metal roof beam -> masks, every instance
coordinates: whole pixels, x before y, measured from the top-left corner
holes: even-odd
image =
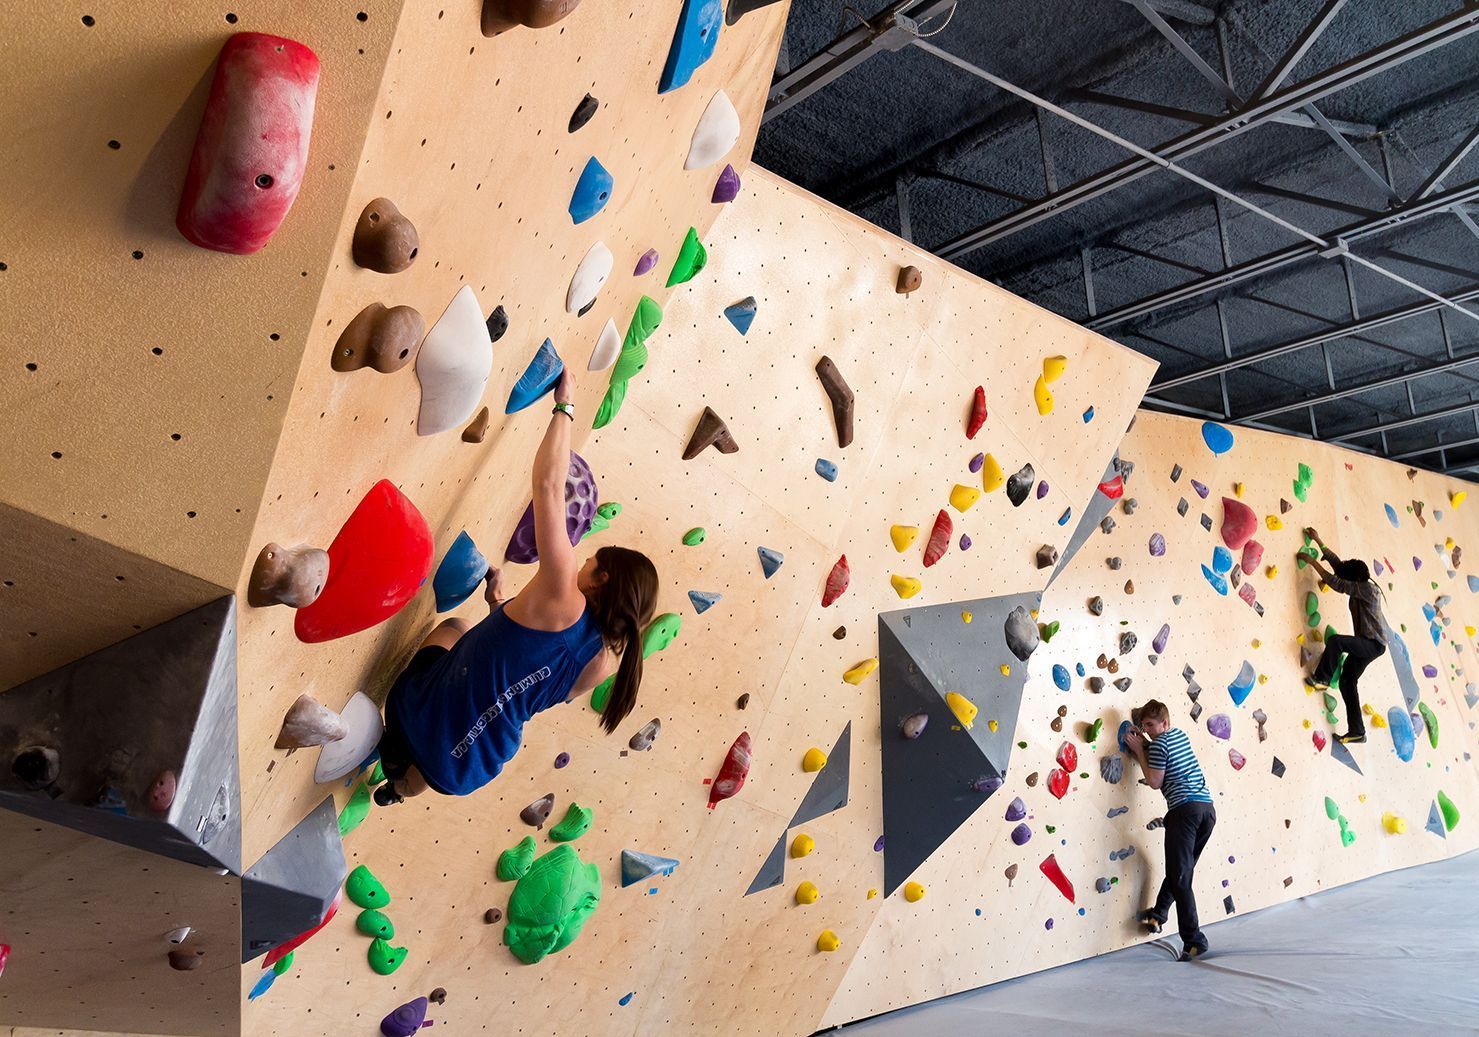
[[[1218,121],[1222,116],[1109,94],[1086,88],[1074,88],[1065,95],[1069,99],[1136,111],[1201,126],[1208,126]],[[1328,122],[1346,136],[1361,139],[1373,137],[1380,131],[1374,124],[1327,118]],[[1311,129],[1323,132],[1322,127],[1308,114],[1301,112],[1290,112],[1271,117],[1272,122]]]
[[[1416,191],[1411,196],[1411,200],[1418,200],[1426,197],[1442,187],[1442,182],[1479,142],[1479,125],[1476,125],[1464,139],[1438,166]]]
[[[1261,420],[1291,411],[1319,405],[1374,391],[1399,385],[1409,385],[1414,380],[1437,374],[1446,373],[1479,361],[1479,356],[1470,356],[1463,358],[1443,361],[1360,384],[1336,389],[1325,393],[1243,415],[1231,415],[1228,420],[1237,423]]]
[[[1148,6],[1169,18],[1195,25],[1210,25],[1216,20],[1214,11],[1186,0],[1146,0]],[[1133,3],[1133,0],[1120,0],[1126,3]]]
[[[1195,70],[1207,80],[1230,105],[1237,105],[1242,102],[1235,90],[1201,56],[1160,14],[1147,0],[1128,0],[1141,14],[1192,66]]]
[[[1347,0],[1329,0],[1324,9],[1307,26],[1251,95],[1252,99],[1257,100],[1267,97],[1277,90],[1343,7]]]
[[[1479,402],[1470,402],[1457,406],[1376,425],[1339,434],[1328,438],[1330,442],[1343,443],[1347,440],[1413,426],[1435,420],[1464,415],[1479,409]]]

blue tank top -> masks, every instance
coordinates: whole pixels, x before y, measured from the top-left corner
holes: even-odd
[[[535,714],[566,701],[578,677],[604,646],[599,630],[588,607],[573,626],[561,631],[541,631],[524,627],[508,617],[501,606],[460,638],[457,644],[418,677],[405,682],[387,705],[393,722],[404,735],[419,769],[436,791],[452,795],[467,795],[494,779],[521,746],[523,724]]]

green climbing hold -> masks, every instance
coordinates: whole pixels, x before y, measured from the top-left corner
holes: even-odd
[[[1102,717],[1095,720],[1089,727],[1084,740],[1089,743],[1096,742],[1101,733],[1103,722]]]
[[[565,817],[549,831],[549,838],[556,842],[569,842],[577,839],[589,829],[593,819],[593,811],[572,802],[569,806]]]
[[[1311,628],[1317,628],[1321,620],[1320,612],[1313,612],[1308,617],[1309,624]]]
[[[1060,622],[1056,620],[1046,624],[1039,624],[1039,629],[1040,639],[1042,643],[1049,643],[1060,629]]]
[[[1436,716],[1426,703],[1418,702],[1418,711],[1422,717],[1430,742],[1431,747],[1437,749],[1439,742],[1438,720]]]
[[[706,530],[702,527],[695,527],[684,534],[682,541],[685,546],[698,546],[705,542],[706,538]]]
[[[648,359],[647,339],[661,324],[663,312],[659,304],[644,294],[637,305],[617,359],[612,368],[608,390],[598,410],[593,427],[599,429],[608,424],[619,410],[624,400],[628,381],[643,369]]]
[[[1318,615],[1319,602],[1318,595],[1313,591],[1309,591],[1306,596],[1305,607],[1307,616],[1313,617]],[[1318,626],[1318,621],[1311,622],[1311,626]]]
[[[1356,836],[1353,830],[1350,828],[1346,818],[1342,816],[1338,818],[1340,826],[1340,836],[1343,847],[1349,847],[1355,840]]]
[[[550,953],[562,950],[578,937],[585,922],[596,909],[601,895],[599,870],[595,864],[582,861],[573,847],[566,843],[555,847],[532,863],[510,895],[503,939],[514,955],[527,964],[535,964]]]
[[[369,773],[367,779],[367,783],[372,787],[383,783],[386,779],[381,762],[377,759]]]
[[[1330,797],[1325,797],[1325,808],[1328,819],[1335,820],[1340,816],[1338,807]]]
[[[369,964],[373,971],[380,975],[389,975],[396,971],[404,961],[407,953],[406,947],[392,947],[385,939],[377,938],[372,941],[367,953]]]
[[[1297,476],[1293,483],[1293,492],[1297,499],[1302,503],[1307,501],[1308,492],[1312,484],[1313,478],[1313,471],[1306,463],[1299,463]]]
[[[276,975],[284,975],[291,967],[295,952],[290,952],[273,964],[273,970]]]
[[[390,896],[378,879],[363,865],[359,865],[348,875],[345,885],[346,892],[351,902],[362,908],[384,908],[390,901]]]
[[[1323,693],[1324,708],[1327,713],[1333,713],[1338,706],[1339,702],[1335,695],[1328,691]]]
[[[666,613],[655,617],[643,632],[643,656],[644,660],[669,646],[681,630],[682,618],[678,613]],[[616,674],[612,674],[592,691],[590,705],[597,712],[603,712],[614,686]]]
[[[356,920],[356,928],[366,936],[390,939],[395,936],[395,928],[390,919],[382,912],[373,908],[362,910]]]
[[[1460,814],[1456,806],[1443,791],[1439,790],[1437,794],[1438,805],[1442,815],[1445,828],[1451,832],[1459,822]]]
[[[705,267],[707,259],[707,255],[695,229],[690,227],[680,248],[679,253],[667,281],[667,288],[689,281]]]
[[[341,838],[348,835],[364,821],[371,809],[371,798],[368,786],[362,782],[355,789],[338,816],[338,828]]]
[[[590,526],[582,537],[582,541],[593,534],[609,529],[611,522],[621,513],[622,505],[616,502],[608,502],[600,505],[594,515]]]
[[[534,860],[537,849],[533,835],[526,837],[513,847],[505,851],[500,855],[496,868],[497,877],[503,881],[514,881],[526,874]]]

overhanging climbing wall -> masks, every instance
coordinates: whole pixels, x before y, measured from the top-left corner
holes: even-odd
[[[1164,813],[1163,797],[1138,784],[1138,765],[1116,745],[1116,731],[1131,707],[1157,697],[1190,736],[1217,802],[1218,824],[1196,876],[1202,924],[1378,873],[1464,852],[1479,843],[1479,832],[1469,819],[1452,831],[1429,823],[1440,789],[1463,813],[1479,796],[1473,757],[1479,669],[1473,658],[1479,605],[1462,551],[1455,568],[1452,547],[1479,542],[1479,513],[1448,500],[1466,484],[1324,445],[1236,428],[1233,449],[1214,456],[1195,421],[1142,412],[1119,451],[1134,467],[1108,533],[1096,529],[1043,597],[1042,619],[1061,623],[1058,635],[1035,653],[1017,727],[1018,748],[1002,789],[916,875],[928,894],[915,904],[893,896],[878,914],[822,1022],[832,1025],[1115,949],[1139,939],[1130,920],[1155,895],[1163,870],[1162,832],[1147,827]],[[1430,709],[1439,729],[1436,748],[1420,729],[1411,763],[1397,757],[1390,730],[1367,718],[1368,744],[1345,748],[1334,742],[1322,700],[1303,689],[1298,637],[1309,634],[1306,597],[1314,591],[1323,626],[1351,631],[1345,600],[1295,564],[1305,525],[1313,525],[1341,555],[1380,563],[1387,618],[1408,650],[1421,706],[1406,703],[1392,655],[1374,662],[1360,681],[1364,700],[1377,715]],[[1254,511],[1263,558],[1242,576],[1242,550],[1230,552],[1240,579],[1221,596],[1203,573],[1221,540],[1224,496],[1236,499]],[[1078,763],[1061,801],[1047,788],[1061,743],[1074,745]],[[1050,853],[1074,886],[1075,903],[1068,902],[1038,869]],[[1112,784],[1101,775],[1101,760],[1119,756],[1124,777]],[[1314,473],[1303,503],[1294,488],[1302,462]],[[1229,687],[1251,672],[1252,686],[1239,706]],[[1355,839],[1344,846],[1339,820],[1327,816],[1327,796]],[[1027,805],[1025,820],[1005,817],[1014,796]],[[1383,828],[1388,813],[1406,822],[1402,835]],[[1226,739],[1208,729],[1220,715],[1230,722]],[[1024,846],[1011,839],[1019,822],[1032,832]],[[1262,614],[1238,596],[1249,586]],[[1164,624],[1169,630],[1161,652],[1153,645]],[[1069,690],[1056,686],[1054,667],[1061,667]],[[1156,534],[1165,542],[1162,555],[1151,554]],[[1095,721],[1103,721],[1097,739],[1086,740]],[[1121,652],[1125,633],[1137,644]]]

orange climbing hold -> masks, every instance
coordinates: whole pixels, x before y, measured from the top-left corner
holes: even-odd
[[[834,603],[848,588],[850,581],[850,569],[845,554],[839,558],[832,568],[827,578],[822,599],[822,607],[827,607]]]
[[[717,776],[712,783],[708,804],[709,809],[713,809],[719,802],[732,797],[742,788],[750,768],[752,744],[750,735],[745,730],[733,743]]]

